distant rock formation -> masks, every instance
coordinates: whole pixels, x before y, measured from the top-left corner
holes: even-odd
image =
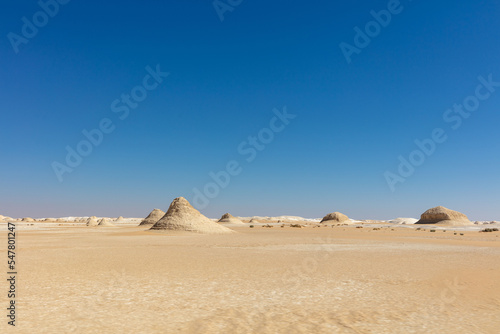
[[[464,225],[474,225],[468,218],[465,214],[446,208],[442,206],[438,206],[430,209],[424,212],[421,216],[420,220],[414,224],[430,224],[453,225],[461,226]]]
[[[403,224],[407,225],[414,224],[418,221],[418,219],[410,218],[398,218],[388,221],[388,223],[393,224]]]
[[[105,227],[111,227],[115,226],[114,224],[109,221],[105,218],[102,218],[99,222],[98,226]]]
[[[91,217],[89,218],[88,219],[86,225],[89,226],[98,226],[98,224],[99,224],[97,220]]]
[[[223,223],[238,224],[242,225],[244,224],[240,219],[236,218],[229,213],[225,213],[218,222],[219,223]]]
[[[147,217],[143,219],[139,225],[139,226],[144,225],[153,225],[162,218],[165,214],[165,212],[159,209],[153,209]]]
[[[182,231],[210,234],[216,234],[233,233],[234,231],[211,220],[203,215],[193,207],[190,204],[184,197],[178,197],[172,201],[166,214],[157,222],[152,226],[150,230],[159,230]]]
[[[320,223],[346,223],[350,221],[348,217],[345,215],[339,212],[332,212],[334,213],[330,213],[323,217],[323,218]]]

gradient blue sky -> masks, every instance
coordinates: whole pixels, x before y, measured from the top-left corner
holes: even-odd
[[[500,88],[454,132],[442,119],[444,111],[474,92],[480,75],[500,80],[500,6],[497,1],[400,1],[405,9],[347,65],[338,43],[353,43],[355,25],[362,27],[371,20],[370,11],[386,9],[388,1],[306,2],[245,0],[220,21],[211,1],[129,1],[111,2],[74,0],[60,7],[59,13],[15,54],[7,37],[8,32],[20,34],[23,16],[30,18],[40,9],[36,1],[5,1],[1,3],[0,88],[0,214],[17,217],[37,217],[77,215],[118,216],[144,216],[155,207],[166,210],[172,198],[183,196],[192,200],[194,187],[201,188],[210,181],[209,172],[222,170],[230,159],[242,162],[243,170],[202,212],[214,218],[228,211],[235,215],[295,215],[319,217],[338,210],[356,219],[372,218],[417,217],[428,208],[441,205],[466,213],[471,219],[500,219],[500,130]],[[396,171],[399,155],[408,156],[416,147],[413,140],[427,138],[436,126],[447,130],[448,138],[407,181],[391,192],[383,176],[386,170]],[[80,131],[95,128],[103,117],[112,119],[117,128],[61,183],[51,168],[52,161],[64,162],[67,144],[73,147],[84,138]],[[171,75],[122,121],[110,109],[111,102],[142,82],[146,66],[158,65]],[[249,164],[237,151],[238,144],[268,125],[273,109],[285,107],[297,117]]]

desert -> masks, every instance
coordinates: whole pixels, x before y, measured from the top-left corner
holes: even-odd
[[[322,1],[209,0],[205,1],[115,1],[25,0],[2,2],[0,78],[0,333],[45,334],[500,334],[500,326],[500,66],[500,0],[431,1],[396,0]]]
[[[159,231],[141,223],[143,218],[77,217],[60,218],[56,221],[11,219],[17,228],[19,286],[17,311],[19,316],[17,333],[127,333],[131,327],[146,333],[484,333],[497,333],[499,325],[500,291],[497,284],[500,279],[500,224],[487,222],[465,225],[406,224],[408,219],[381,221],[346,220],[334,221],[331,214],[324,220],[289,216],[253,218],[224,215],[221,223],[205,217],[182,197],[174,200],[165,214],[156,224],[165,230]],[[1,222],[2,231],[7,229],[8,222]],[[88,225],[89,220],[102,223]],[[210,227],[199,229],[203,223]]]

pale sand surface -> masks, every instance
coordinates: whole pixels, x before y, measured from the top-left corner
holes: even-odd
[[[18,234],[18,304],[18,325],[14,331],[7,327],[5,319],[0,326],[1,332],[38,333],[477,333],[499,333],[500,324],[500,233],[463,232],[463,237],[449,230],[432,233],[404,227],[393,227],[374,230],[370,227],[359,229],[350,226],[293,228],[230,227],[241,233],[222,235],[167,234],[146,232],[144,228],[123,225],[114,228],[54,227],[37,230],[20,230]],[[2,305],[6,305],[6,294],[2,292]],[[6,259],[5,246],[0,251],[2,257]],[[2,283],[3,292],[7,290],[6,283]]]

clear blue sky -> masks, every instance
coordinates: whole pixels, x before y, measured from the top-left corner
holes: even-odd
[[[41,10],[36,1],[1,2],[0,87],[0,214],[17,217],[38,217],[76,215],[123,216],[144,216],[155,207],[166,210],[171,200],[179,195],[193,200],[193,187],[201,190],[211,179],[208,172],[224,170],[228,161],[237,160],[243,169],[201,212],[214,218],[228,211],[235,215],[298,215],[318,218],[329,212],[340,211],[355,219],[373,218],[416,217],[430,207],[441,205],[463,212],[473,219],[500,219],[500,130],[500,87],[455,130],[442,118],[445,111],[474,93],[480,76],[500,81],[500,6],[497,1],[401,1],[402,9],[348,64],[338,44],[343,42],[354,45],[355,26],[363,28],[373,19],[369,11],[386,9],[389,1],[305,2],[246,0],[225,14],[222,23],[211,1],[72,1],[61,6],[55,16],[15,52],[8,33],[22,34],[23,16],[32,22],[34,14]],[[429,138],[434,128],[444,128],[448,137],[393,193],[384,178],[385,171],[397,172],[399,155],[406,157],[417,148],[413,140]],[[59,182],[51,163],[64,163],[67,145],[74,147],[85,138],[81,131],[95,129],[103,118],[109,118],[115,127],[76,168]],[[122,120],[110,107],[113,101],[143,82],[146,66],[157,67],[171,74]],[[239,144],[269,125],[274,109],[284,108],[296,116],[250,163],[238,151]]]

